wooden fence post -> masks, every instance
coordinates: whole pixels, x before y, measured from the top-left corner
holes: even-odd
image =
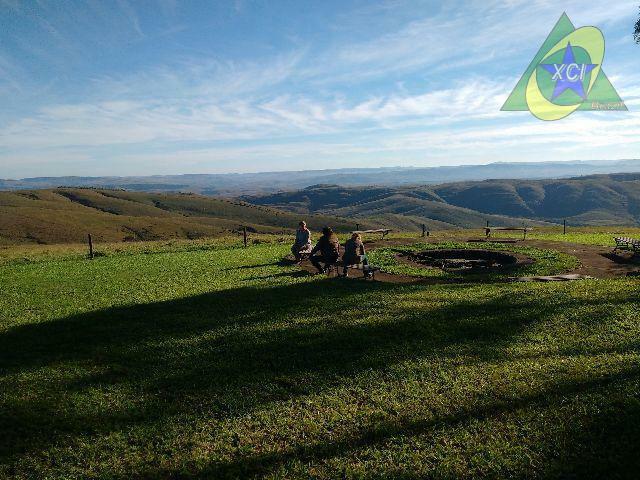
[[[360,229],[360,224],[358,223],[356,223],[356,231],[359,231]]]
[[[89,255],[89,259],[93,259],[94,257],[93,249],[92,238],[91,234],[88,234],[88,239]]]
[[[425,237],[426,231],[426,225],[424,224],[422,224],[422,237]]]
[[[245,225],[243,228],[243,240],[244,246],[246,249],[247,245],[247,228]]]
[[[566,219],[564,219],[563,222],[563,234],[566,234]]]

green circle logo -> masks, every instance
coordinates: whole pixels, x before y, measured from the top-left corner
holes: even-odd
[[[563,119],[577,110],[628,110],[602,70],[605,52],[605,40],[602,32],[597,27],[587,26],[576,29],[564,13],[503,107],[502,111],[529,111],[540,120],[550,121]]]

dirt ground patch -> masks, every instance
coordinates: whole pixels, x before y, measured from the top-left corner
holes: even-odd
[[[612,254],[613,247],[604,247],[584,245],[553,241],[533,240],[527,240],[519,243],[523,245],[529,245],[538,248],[556,250],[577,257],[581,265],[580,267],[568,273],[587,275],[597,278],[614,278],[627,276],[628,274],[640,271],[640,262],[633,261],[631,254],[621,253]]]

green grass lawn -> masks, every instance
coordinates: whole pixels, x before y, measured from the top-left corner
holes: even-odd
[[[640,237],[640,231],[636,229],[621,229],[617,230],[594,232],[588,232],[580,231],[563,234],[559,232],[534,232],[527,236],[533,240],[548,240],[598,246],[606,246],[615,247],[614,237],[629,237],[636,238]]]
[[[312,276],[279,262],[289,249],[284,243],[258,244],[245,249],[222,243],[199,248],[151,248],[147,251],[113,251],[92,261],[52,254],[34,261],[16,256],[0,267],[0,478],[370,478],[476,478],[481,477],[636,478],[640,463],[637,448],[640,441],[640,285],[633,279],[545,284],[396,285]]]
[[[561,227],[534,227],[532,231],[528,233],[526,238],[530,240],[544,240],[573,243],[598,246],[615,246],[614,237],[625,237],[640,238],[640,228],[634,227],[575,227],[569,226],[565,235]],[[456,237],[461,239],[476,238],[483,238],[485,234],[483,229],[476,229],[474,230],[465,230],[434,232],[433,236],[449,238]],[[514,232],[495,231],[491,234],[493,239],[522,239],[522,233]],[[398,234],[398,236],[407,236],[402,234]]]

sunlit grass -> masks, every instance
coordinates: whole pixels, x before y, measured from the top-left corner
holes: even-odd
[[[526,234],[526,239],[533,240],[546,240],[600,246],[615,246],[614,237],[625,237],[640,238],[640,228],[634,227],[617,226],[601,227],[579,227],[567,226],[567,234],[563,234],[563,227],[534,227]],[[430,231],[429,239],[438,241],[454,239],[464,241],[471,239],[485,239],[485,229],[455,229],[453,230]],[[496,240],[523,240],[523,233],[515,231],[511,232],[494,230],[490,238]],[[386,238],[393,239],[415,239],[420,242],[421,237],[420,232],[393,232]]]
[[[630,227],[574,227],[568,226],[566,234],[564,233],[562,227],[537,227],[527,233],[526,238],[532,240],[544,240],[600,246],[615,246],[614,237],[625,237],[640,238],[640,228]],[[475,231],[458,232],[454,231],[439,232],[435,235],[452,236],[458,236],[462,238],[473,238],[474,235],[480,237],[484,237],[484,231],[477,230]],[[492,239],[510,239],[521,240],[523,237],[522,233],[516,232],[508,232],[494,231],[492,234]]]

